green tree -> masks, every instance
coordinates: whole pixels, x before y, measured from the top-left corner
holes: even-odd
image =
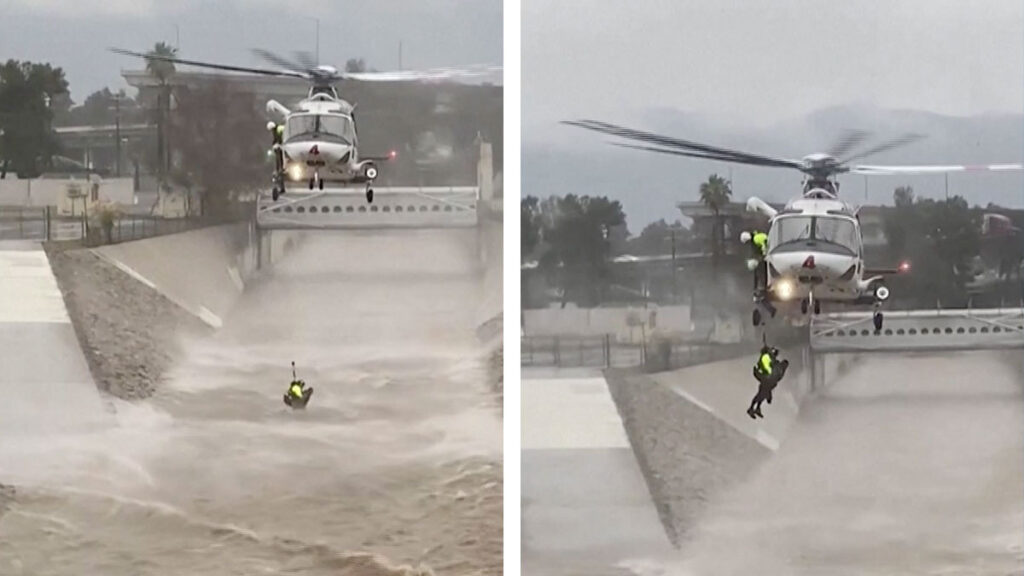
[[[673,249],[673,239],[677,251],[689,240],[690,230],[684,227],[678,220],[671,224],[662,219],[648,224],[638,236],[629,240],[627,250],[634,255],[657,255],[670,254]]]
[[[967,285],[974,277],[974,261],[980,251],[980,212],[971,209],[963,198],[956,196],[942,201],[916,199],[911,205],[903,205],[893,210],[887,215],[885,224],[890,248],[890,259],[909,259],[912,263],[912,272],[907,277],[894,279],[895,294],[906,294],[906,299],[915,306],[930,307],[938,302],[947,307],[965,306],[967,302]]]
[[[354,58],[347,60],[345,67],[345,72],[352,73],[361,73],[367,71],[367,66],[363,58],[356,59]]]
[[[0,177],[5,177],[7,172],[13,170],[21,177],[36,177],[51,163],[51,159],[58,151],[58,143],[51,130],[55,104],[67,101],[68,85],[62,69],[46,64],[8,60],[0,69],[0,169]]]
[[[568,301],[574,301],[583,306],[594,306],[602,300],[610,283],[610,269],[608,265],[610,250],[609,235],[613,227],[625,224],[625,215],[619,202],[600,197],[568,195],[560,198],[552,198],[540,204],[541,218],[544,227],[542,233],[547,249],[540,261],[541,268],[561,287],[563,307]]]
[[[62,113],[55,115],[54,121],[55,125],[68,126],[99,125],[113,125],[119,112],[122,124],[134,123],[143,121],[139,108],[135,100],[124,95],[123,91],[115,93],[108,88],[104,88],[89,95],[81,105],[75,106]]]
[[[239,193],[254,191],[267,182],[271,169],[267,164],[268,135],[259,120],[260,108],[254,95],[233,91],[226,84],[216,83],[193,89],[181,88],[177,94],[177,111],[168,127],[174,142],[189,143],[175,148],[176,155],[181,159],[180,166],[171,171],[169,176],[172,181],[190,190],[196,190],[201,194],[204,215],[224,216],[230,208],[232,197]]]
[[[170,80],[176,70],[174,63],[164,60],[160,60],[149,58],[147,62],[147,72],[159,82],[156,111],[157,117],[157,143],[158,173],[162,178],[166,177],[169,166],[169,147],[167,126],[169,122],[172,91]],[[177,54],[177,49],[164,42],[158,42],[147,55],[165,58],[174,58]]]
[[[899,186],[894,191],[894,205],[899,208],[912,206],[914,202],[914,195],[913,188],[909,186]]]
[[[713,227],[710,239],[713,257],[713,268],[717,271],[718,265],[722,250],[724,231],[724,227],[721,215],[721,210],[730,203],[732,194],[731,183],[716,174],[712,174],[706,182],[701,184],[699,189],[700,199],[713,213]]]
[[[521,200],[521,259],[525,260],[535,252],[541,240],[541,233],[539,211],[539,202],[538,198],[532,196],[528,196]]]

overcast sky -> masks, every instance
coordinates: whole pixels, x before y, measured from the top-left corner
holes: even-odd
[[[74,100],[81,103],[89,93],[107,86],[124,86],[118,71],[138,67],[138,62],[106,52],[109,46],[145,51],[161,40],[174,44],[179,36],[181,57],[243,65],[264,64],[252,57],[248,49],[260,47],[287,55],[296,50],[316,51],[316,24],[312,17],[320,18],[320,62],[342,67],[348,58],[364,58],[370,66],[382,70],[398,69],[399,42],[403,42],[403,69],[457,65],[502,63],[502,0],[173,0],[0,0],[0,58],[51,62],[65,69]]]
[[[828,106],[855,103],[964,115],[992,112],[1020,112],[1024,106],[1024,3],[1020,0],[860,0],[838,1],[804,0],[644,0],[636,3],[617,0],[523,0],[523,117],[525,141],[554,139],[572,143],[580,134],[554,127],[558,120],[584,116],[627,121],[635,108],[664,107],[712,114],[732,124],[764,126]]]

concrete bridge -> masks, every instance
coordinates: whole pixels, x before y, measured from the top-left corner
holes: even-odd
[[[823,385],[822,367],[825,355],[870,353],[877,354],[1014,349],[1024,349],[1024,308],[916,310],[886,312],[883,330],[875,332],[871,312],[854,312],[826,314],[814,318],[810,325],[810,344],[807,350],[808,359],[813,367],[811,381],[812,389]]]

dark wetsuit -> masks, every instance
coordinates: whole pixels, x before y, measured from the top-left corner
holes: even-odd
[[[773,391],[784,375],[789,363],[785,360],[779,361],[777,356],[764,351],[753,369],[753,374],[759,383],[757,392],[753,398],[747,412],[752,418],[763,417],[761,410],[761,404],[765,401],[771,404]]]

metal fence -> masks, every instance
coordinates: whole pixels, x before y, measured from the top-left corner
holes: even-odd
[[[216,217],[165,218],[159,216],[132,214],[118,215],[106,221],[94,215],[90,217],[83,215],[68,216],[58,215],[52,207],[0,206],[0,240],[80,241],[89,246],[97,246],[178,233],[218,225],[242,221],[252,217],[253,212],[251,206],[245,205],[232,210],[229,214]]]
[[[741,357],[752,354],[752,344],[748,342],[732,344],[700,343],[673,343],[665,340],[643,344],[618,342],[610,335],[588,336],[567,335],[563,336],[524,336],[521,340],[521,366],[572,368],[580,367],[601,368],[641,368],[650,372],[678,369],[699,364]]]

